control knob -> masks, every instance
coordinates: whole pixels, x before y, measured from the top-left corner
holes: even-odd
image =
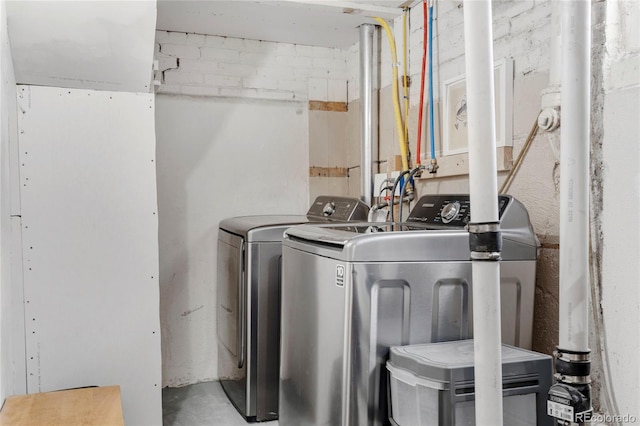
[[[328,202],[323,208],[323,215],[329,217],[327,216],[331,216],[335,211],[335,203],[333,202]]]
[[[449,203],[444,206],[441,211],[442,222],[446,224],[454,220],[457,216],[460,210],[460,204],[457,200],[456,202]]]

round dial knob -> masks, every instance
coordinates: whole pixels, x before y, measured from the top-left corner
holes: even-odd
[[[326,216],[331,216],[335,211],[335,203],[333,202],[328,202],[323,208],[323,215]]]
[[[456,218],[460,210],[460,203],[456,201],[451,203],[446,204],[442,209],[441,214],[443,224],[444,223],[448,223]]]

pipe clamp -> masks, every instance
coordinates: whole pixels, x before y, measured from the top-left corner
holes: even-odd
[[[500,222],[486,222],[482,223],[469,223],[467,227],[469,234],[469,244],[472,260],[487,261],[496,261],[500,260],[500,255],[502,244],[502,239],[500,231]]]
[[[471,260],[484,261],[497,261],[501,260],[501,253],[499,252],[476,252],[472,251],[470,256]]]
[[[554,351],[556,378],[566,383],[572,383],[583,384],[590,383],[590,368],[591,370],[590,356],[590,352],[581,352],[567,351],[559,349]]]
[[[478,234],[490,232],[499,232],[500,228],[500,222],[487,222],[483,223],[469,223],[467,226],[468,232],[471,233]]]

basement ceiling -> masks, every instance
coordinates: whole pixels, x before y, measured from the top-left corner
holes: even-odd
[[[311,0],[289,0],[285,1],[267,0],[257,1],[235,0],[158,0],[157,7],[158,11],[156,28],[160,30],[202,34],[315,46],[345,48],[358,42],[358,27],[364,23],[375,23],[371,17],[375,15],[391,21],[402,14],[402,8],[412,5],[417,0],[405,1],[371,0],[367,1]]]
[[[156,1],[13,1],[6,1],[7,26],[17,84],[25,84],[71,88],[137,92],[150,92],[151,84],[156,15]]]
[[[6,0],[7,26],[17,83],[72,88],[140,92],[150,92],[155,29],[325,47],[346,48],[358,42],[358,27],[364,23],[373,23],[372,15],[391,20],[402,14],[402,7],[408,7],[422,0],[262,0],[258,1],[238,0],[184,0],[60,1],[55,0],[41,1]]]

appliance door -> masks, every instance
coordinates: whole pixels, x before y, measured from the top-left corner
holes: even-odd
[[[246,349],[246,289],[244,269],[244,239],[239,236],[220,230],[218,242],[217,275],[217,325],[218,347],[218,373],[221,384],[232,402],[245,417],[256,415],[248,412],[247,398]]]
[[[345,306],[349,292],[349,274],[345,264],[332,259],[308,253],[283,245],[281,308],[281,348],[279,426],[319,425],[341,425],[345,410],[343,388],[345,353]]]

